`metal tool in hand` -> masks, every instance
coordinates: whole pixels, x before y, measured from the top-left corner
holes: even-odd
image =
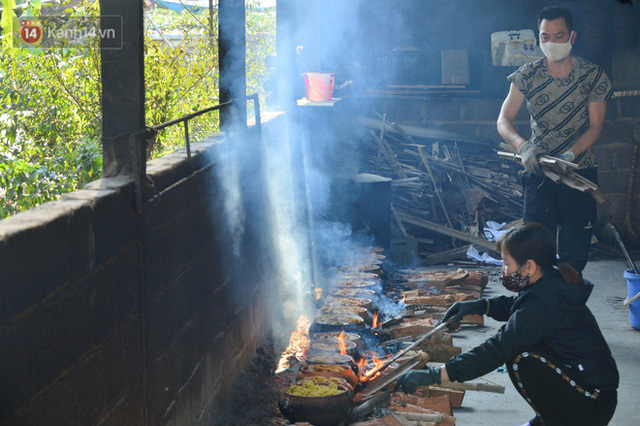
[[[390,358],[383,364],[379,367],[367,373],[366,377],[372,377],[376,373],[381,371],[385,369],[390,365],[409,351],[420,345],[423,341],[427,339],[433,335],[445,329],[452,321],[452,319],[450,319],[440,324],[432,330],[426,333],[406,348],[396,354]]]
[[[621,249],[629,265],[636,275],[639,275],[638,269],[629,254],[625,247],[625,246],[619,234],[613,224],[609,223],[609,226]]]

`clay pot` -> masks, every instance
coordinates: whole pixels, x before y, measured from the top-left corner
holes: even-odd
[[[317,333],[313,335],[313,341],[322,341],[337,342],[338,340],[338,336],[342,333],[338,332],[328,332],[324,333]],[[357,348],[361,353],[364,349],[364,343],[360,335],[353,333],[344,333],[343,337],[345,341],[349,341],[355,343]]]
[[[349,298],[357,298],[368,299],[374,302],[377,300],[377,295],[376,297],[375,291],[369,289],[355,288],[336,288],[330,292],[330,296],[334,298],[338,297]]]
[[[357,306],[362,307],[368,310],[373,309],[373,304],[371,299],[360,298],[352,297],[344,296],[346,297],[338,297],[330,296],[325,299],[325,307],[330,308],[334,306]]]
[[[345,265],[340,268],[344,273],[367,273],[374,274],[378,276],[382,273],[380,265],[373,263],[367,264],[359,264]]]
[[[340,354],[314,353],[306,353],[305,356],[305,363],[308,365],[323,364],[346,365],[350,367],[357,376],[358,373],[358,367],[356,363],[353,358],[349,355]]]
[[[379,278],[377,274],[368,272],[363,272],[352,271],[348,272],[343,272],[340,277],[341,280],[366,280],[379,281]]]
[[[371,290],[375,292],[376,290],[380,291],[382,287],[381,286],[380,282],[376,281],[366,280],[341,280],[334,285],[335,289],[352,289],[357,290],[362,289]]]
[[[358,379],[356,375],[350,367],[349,365],[323,364],[314,364],[308,365],[302,367],[296,376],[296,380],[301,380],[312,377],[332,377],[344,380],[345,382],[349,384],[352,388],[356,386]],[[338,371],[325,371],[330,369],[341,369]]]
[[[359,306],[347,306],[331,305],[327,306],[326,305],[320,310],[321,314],[328,314],[339,315],[342,313],[350,315],[356,315],[360,317],[365,321],[369,318],[369,314],[367,309],[363,307]]]
[[[319,354],[323,353],[328,354],[340,354],[340,345],[338,341],[333,342],[327,341],[320,341],[312,340],[309,349],[307,353],[312,354]],[[360,352],[354,342],[344,341],[345,346],[346,354],[350,356],[355,360],[359,360],[361,356]]]
[[[279,401],[279,408],[284,417],[293,422],[307,422],[319,426],[326,426],[338,424],[346,419],[351,412],[353,405],[353,393],[344,385],[337,386],[345,392],[336,395],[317,397],[308,397],[292,395],[284,392]]]

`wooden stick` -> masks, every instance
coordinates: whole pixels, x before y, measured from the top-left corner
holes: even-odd
[[[434,413],[426,413],[404,412],[399,412],[398,414],[404,417],[410,421],[430,422],[437,423],[442,423],[442,415]]]
[[[434,192],[435,192],[440,202],[441,206],[443,210],[448,223],[451,228],[454,228],[449,217],[448,213],[441,196],[440,191],[437,185],[427,158],[426,157],[423,151],[423,146],[418,146],[419,154],[421,159],[427,170],[432,183],[434,188]]]
[[[379,144],[376,162],[376,173],[379,173],[382,156],[382,150],[380,146]],[[384,140],[384,134],[386,119],[386,112],[385,112],[382,117],[382,123],[380,133],[379,140]]]
[[[505,387],[502,385],[491,384],[478,382],[464,382],[460,383],[456,382],[450,382],[446,384],[437,385],[443,387],[462,390],[479,391],[494,393],[499,393],[503,394],[505,391]]]
[[[402,416],[393,411],[390,411],[390,415],[402,426],[411,426],[412,423],[410,423]]]
[[[383,154],[389,163],[392,168],[400,178],[405,179],[407,178],[407,176],[399,162],[398,162],[396,154],[393,151],[390,145],[383,139],[379,139],[377,134],[371,129],[371,133],[378,144],[381,148]]]
[[[421,262],[422,265],[431,265],[435,263],[446,261],[465,255],[470,246],[471,245],[464,245],[464,246],[440,252],[424,257]]]
[[[392,203],[391,206],[391,212],[402,234],[406,239],[408,236],[407,232],[396,210],[393,205]]]
[[[623,306],[627,306],[632,303],[640,297],[640,292],[638,293],[630,299],[627,297],[623,303]]]
[[[445,226],[422,219],[413,217],[408,215],[401,215],[400,215],[403,221],[404,222],[440,233],[444,235],[459,239],[495,252],[495,243],[476,237],[464,232],[448,228]]]

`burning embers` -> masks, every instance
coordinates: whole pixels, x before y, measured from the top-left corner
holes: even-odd
[[[326,405],[329,400],[322,396],[327,392],[327,397],[344,402],[344,397],[338,398],[334,386],[345,386],[336,382],[333,385],[316,378],[320,377],[338,381],[342,379],[348,383],[347,389],[353,405],[353,394],[367,382],[380,374],[381,368],[389,357],[380,346],[384,333],[380,326],[385,318],[393,318],[401,308],[399,304],[388,299],[383,292],[383,263],[385,256],[375,249],[370,249],[359,252],[352,264],[343,266],[335,272],[328,294],[313,323],[308,326],[308,338],[306,347],[301,349],[304,354],[304,365],[296,375],[297,382],[285,392],[280,402],[280,409],[284,416],[293,421],[305,421],[322,425],[322,420],[315,417],[313,407],[322,406],[322,412],[334,409]],[[304,340],[298,337],[301,330],[297,330],[292,337],[288,350],[293,351],[294,341],[298,344]],[[300,399],[293,393],[298,392],[308,392],[307,396]],[[316,295],[321,301],[324,291],[316,291]],[[395,312],[384,312],[387,307],[393,307]],[[330,386],[334,389],[330,392],[322,386]],[[344,419],[330,421],[338,422]],[[308,380],[314,381],[311,385]]]
[[[282,354],[277,367],[276,373],[284,371],[290,368],[293,360],[301,361],[304,360],[304,352],[309,344],[308,329],[309,331],[310,322],[306,316],[302,316],[298,319],[297,328],[291,335],[288,346]]]

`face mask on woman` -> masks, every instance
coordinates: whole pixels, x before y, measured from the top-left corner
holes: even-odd
[[[572,49],[571,38],[574,32],[572,31],[568,41],[565,43],[556,43],[548,41],[540,44],[540,47],[545,56],[551,61],[560,61],[569,55]]]
[[[519,270],[510,274],[505,274],[503,271],[501,278],[502,285],[508,290],[515,292],[520,292],[526,288],[531,284],[529,283],[530,277],[528,276],[523,276],[520,272],[524,266],[524,264]]]

